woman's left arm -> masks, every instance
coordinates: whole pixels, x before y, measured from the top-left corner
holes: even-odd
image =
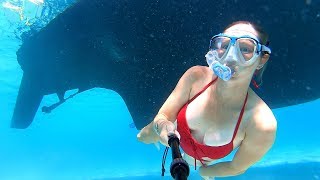
[[[212,165],[205,167],[200,167],[200,175],[202,176],[217,177],[221,177],[232,176],[244,173],[247,169],[262,158],[272,146],[275,140],[276,133],[277,127],[277,123],[275,118],[273,114],[270,109],[270,112],[266,113],[261,113],[260,117],[254,119],[247,127],[245,136],[241,144],[232,161],[222,162]]]

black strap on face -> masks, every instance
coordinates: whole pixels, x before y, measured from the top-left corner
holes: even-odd
[[[270,41],[269,40],[267,41],[265,46],[269,47]]]
[[[268,40],[265,45],[267,47],[269,47],[270,41]],[[262,51],[263,54],[270,54],[266,51]]]

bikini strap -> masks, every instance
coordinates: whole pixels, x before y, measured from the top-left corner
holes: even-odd
[[[187,102],[190,103],[202,93],[215,82],[218,78],[217,76],[215,79],[214,79],[208,84],[199,92],[193,97]]]
[[[244,112],[248,97],[248,92],[247,92],[245,100],[239,116],[238,121],[236,125],[236,126],[232,139],[231,143],[233,141],[237,133],[238,129],[240,125],[240,123],[242,119]]]

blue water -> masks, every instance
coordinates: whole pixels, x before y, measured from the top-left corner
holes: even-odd
[[[36,115],[33,123],[29,128],[24,130],[10,129],[9,127],[22,75],[22,71],[16,59],[16,52],[21,42],[13,36],[14,28],[9,23],[13,21],[19,21],[19,16],[4,14],[4,10],[1,6],[0,11],[0,120],[0,180],[67,180],[94,179],[98,180],[107,179],[160,179],[163,146],[159,152],[153,145],[140,144],[136,139],[137,130],[131,126],[132,120],[123,100],[116,92],[97,88],[81,93],[60,106],[52,114],[43,114],[40,110]],[[266,156],[243,175],[224,179],[320,179],[320,168],[319,115],[320,99],[312,102],[295,106],[273,110],[278,122],[278,132],[276,141],[273,147]],[[57,101],[57,97],[53,95],[45,96],[40,106],[52,104]],[[170,179],[169,173],[170,157],[169,153],[166,166],[167,171],[165,179]],[[192,170],[190,179],[200,179],[196,171]],[[225,158],[231,159],[232,154]]]

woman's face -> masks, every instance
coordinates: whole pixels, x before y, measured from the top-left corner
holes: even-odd
[[[259,41],[258,32],[254,29],[252,25],[246,24],[238,24],[230,27],[223,32],[213,37],[210,41],[210,45],[208,53],[205,55],[207,62],[209,66],[214,72],[218,76],[225,81],[227,81],[231,78],[237,79],[236,77],[243,79],[252,78],[254,71],[257,69],[258,65],[263,65],[268,60],[268,56],[263,55],[262,57],[260,51],[262,47]]]
[[[231,36],[239,37],[242,36],[246,36],[257,37],[258,39],[258,34],[257,32],[251,25],[247,24],[238,24],[233,26],[232,26],[225,30],[224,33],[225,34]],[[237,77],[238,76],[244,72],[252,72],[256,69],[260,62],[261,58],[259,55],[256,60],[252,65],[248,66],[237,66],[237,68],[236,72],[233,76],[233,77]],[[248,45],[244,43],[240,43],[242,47],[238,47],[243,51],[242,56],[246,59],[251,59],[251,58],[255,52],[253,51],[252,47],[250,47],[249,43]]]

